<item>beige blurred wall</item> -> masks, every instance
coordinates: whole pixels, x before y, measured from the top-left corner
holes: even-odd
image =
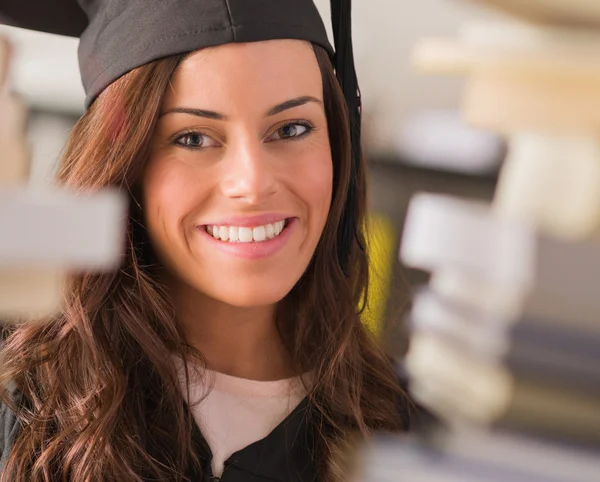
[[[429,36],[454,36],[463,22],[493,17],[491,13],[464,0],[353,0],[354,12],[355,54],[364,100],[366,117],[374,121],[367,124],[371,147],[386,150],[393,144],[394,135],[406,115],[420,108],[458,108],[463,81],[456,78],[439,78],[420,75],[415,72],[411,64],[411,53],[419,39]],[[324,17],[329,18],[329,0],[315,0]]]

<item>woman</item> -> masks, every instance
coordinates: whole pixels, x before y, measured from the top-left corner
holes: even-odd
[[[351,434],[367,435],[375,430],[402,431],[409,428],[409,404],[389,361],[359,321],[359,308],[367,293],[367,260],[364,250],[365,168],[357,153],[357,131],[347,119],[357,117],[358,100],[342,93],[312,1],[291,1],[286,12],[276,0],[256,2],[252,11],[234,1],[225,2],[231,27],[261,25],[253,34],[226,41],[201,36],[218,30],[202,23],[219,1],[205,0],[193,31],[202,33],[191,49],[182,26],[191,12],[170,1],[169,24],[176,23],[185,45],[175,44],[167,56],[155,51],[158,60],[145,61],[146,52],[172,37],[142,27],[157,25],[147,1],[111,1],[89,8],[90,23],[82,38],[82,50],[96,53],[98,75],[88,55],[81,60],[89,107],[72,131],[58,174],[59,183],[79,190],[117,186],[129,191],[131,202],[127,247],[119,273],[73,277],[62,315],[52,320],[11,328],[3,350],[2,384],[12,389],[3,394],[4,443],[2,481],[192,480],[255,481],[346,480],[335,454]],[[102,57],[120,41],[99,35],[124,18],[149,38],[123,54],[130,62]],[[333,10],[349,24],[349,10]],[[122,42],[133,40],[132,32],[120,32]],[[339,41],[337,76],[343,68]],[[276,22],[288,29],[279,33]]]

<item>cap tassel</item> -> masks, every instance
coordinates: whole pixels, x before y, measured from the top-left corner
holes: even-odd
[[[335,50],[336,50],[335,63],[336,74],[348,106],[351,141],[351,159],[350,178],[347,197],[338,232],[338,258],[343,271],[348,276],[348,265],[349,257],[353,243],[358,241],[355,217],[358,209],[358,172],[361,155],[361,96],[354,61],[352,38],[352,9],[351,0],[331,0],[331,11]],[[359,250],[364,248],[359,242]]]

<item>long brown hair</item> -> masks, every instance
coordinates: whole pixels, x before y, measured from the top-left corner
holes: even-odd
[[[8,329],[0,375],[2,401],[14,411],[22,428],[0,480],[48,481],[53,480],[183,480],[189,462],[199,463],[191,445],[192,419],[185,406],[172,353],[185,357],[202,356],[187,345],[167,294],[159,282],[137,197],[144,165],[162,101],[171,78],[184,55],[159,60],[132,71],[106,89],[74,127],[58,172],[58,183],[82,191],[116,185],[129,193],[131,201],[126,248],[120,271],[108,274],[87,274],[71,278],[62,314],[48,321],[22,324]],[[355,432],[366,435],[375,430],[403,430],[407,421],[397,409],[403,395],[388,359],[360,321],[359,307],[367,295],[367,257],[364,251],[365,169],[361,159],[356,197],[356,237],[348,254],[349,271],[343,272],[337,253],[339,225],[348,195],[351,155],[346,105],[330,61],[324,50],[314,47],[323,77],[326,112],[334,165],[334,193],[330,213],[321,241],[304,276],[278,307],[276,322],[298,373],[314,372],[314,381],[309,390],[311,421],[316,428],[318,452],[323,461],[321,476],[327,480],[340,480],[327,462],[346,435]],[[15,386],[23,398],[15,400],[8,387]]]

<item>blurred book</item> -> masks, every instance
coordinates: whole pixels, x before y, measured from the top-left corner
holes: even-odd
[[[567,389],[559,383],[542,382],[532,377],[517,376],[503,365],[501,361],[487,362],[477,358],[462,346],[437,336],[433,333],[414,333],[406,367],[411,375],[411,392],[416,400],[450,423],[456,422],[476,424],[496,429],[500,428],[583,444],[600,444],[600,394],[590,394],[581,390]]]
[[[484,363],[501,363],[516,376],[535,379],[541,382],[559,384],[565,388],[600,395],[600,326],[573,322],[559,319],[529,318],[510,320],[445,299],[430,289],[425,289],[416,294],[410,319],[411,328],[415,334],[430,334],[471,353],[474,359]]]
[[[440,171],[455,172],[476,176],[481,175],[486,176],[497,173],[506,154],[506,142],[497,134],[470,126],[464,122],[459,112],[454,110],[432,109],[422,109],[411,115],[407,115],[396,138],[395,151],[401,160],[407,164]]]
[[[466,429],[456,429],[450,432],[441,432],[432,440],[425,441],[417,437],[381,437],[367,447],[363,455],[362,468],[357,478],[371,482],[526,482],[597,482],[600,472],[600,451],[576,449],[570,446],[512,434]]]

